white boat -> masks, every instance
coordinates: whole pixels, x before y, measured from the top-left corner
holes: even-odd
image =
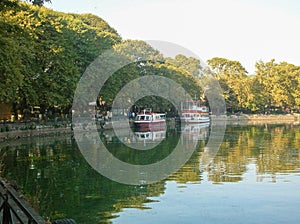
[[[186,123],[206,123],[210,122],[209,113],[209,108],[203,105],[202,106],[200,101],[196,101],[192,100],[194,101],[187,101],[181,102],[180,111],[180,120]]]
[[[152,112],[152,110],[150,109],[146,109],[141,113],[137,114],[137,115],[134,121],[134,126],[137,127],[165,127],[166,125],[166,114],[164,113],[160,113]]]

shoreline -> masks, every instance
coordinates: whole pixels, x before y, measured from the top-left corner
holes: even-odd
[[[229,124],[257,125],[266,123],[281,124],[285,123],[294,124],[300,124],[300,114],[288,115],[251,115],[244,114],[240,115],[220,116],[211,116],[211,120],[216,122],[221,121],[219,122],[225,121]],[[16,140],[26,138],[37,137],[52,136],[59,135],[72,134],[73,131],[71,127],[57,127],[59,128],[51,127],[47,127],[45,128],[29,130],[17,130],[2,132],[0,132],[0,142],[4,142],[8,140]],[[99,130],[108,130],[112,129],[111,123],[106,123],[102,129],[99,126]]]
[[[0,134],[0,142],[4,142],[8,140],[17,140],[26,138],[37,137],[51,136],[60,135],[71,134],[72,132],[71,128],[70,127],[56,128],[52,128],[48,127],[50,128],[37,129],[29,130],[21,130],[2,132]]]
[[[244,114],[240,115],[235,115],[225,116],[221,116],[215,117],[217,116],[211,116],[212,120],[218,120],[237,121],[264,121],[269,122],[276,121],[295,122],[300,122],[300,114],[296,114],[278,115],[269,115],[247,114]]]

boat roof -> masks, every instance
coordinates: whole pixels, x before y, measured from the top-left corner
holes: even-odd
[[[153,114],[158,115],[167,115],[165,113],[151,112],[146,112],[144,113],[142,112],[136,115],[138,116],[141,115],[139,116],[144,115],[155,115]]]

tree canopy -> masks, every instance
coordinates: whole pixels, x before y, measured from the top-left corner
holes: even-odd
[[[227,104],[227,109],[232,112],[243,111],[253,113],[288,112],[295,111],[299,111],[300,107],[300,84],[299,80],[300,74],[300,66],[296,66],[285,62],[276,63],[274,59],[273,59],[268,62],[259,61],[255,64],[256,68],[254,76],[248,76],[244,67],[237,61],[233,61],[222,58],[211,58],[208,62],[214,71],[215,76],[219,81],[223,89],[223,93]]]
[[[51,0],[27,0],[27,2],[29,2],[35,5],[41,6],[45,4],[43,3],[50,2],[51,4]]]
[[[0,101],[14,104],[15,110],[19,110],[22,114],[24,110],[34,106],[40,106],[42,113],[54,107],[58,107],[64,110],[70,108],[75,88],[78,81],[81,75],[89,64],[100,54],[107,49],[111,49],[114,44],[121,42],[121,38],[115,30],[108,25],[105,21],[98,17],[90,14],[68,14],[53,11],[44,7],[40,7],[23,3],[19,3],[16,5],[6,5],[6,9],[1,11],[0,20],[0,42],[2,47],[0,50],[0,61],[1,81]]]
[[[9,0],[1,4],[6,5],[1,12],[0,21],[0,43],[4,46],[0,51],[0,64],[1,77],[3,81],[0,85],[0,101],[13,104],[15,113],[23,114],[35,106],[40,107],[40,113],[45,114],[57,107],[62,112],[67,114],[71,107],[75,89],[80,77],[91,63],[106,50],[111,49],[117,54],[134,62],[116,72],[107,82],[99,94],[106,102],[111,104],[118,91],[127,83],[134,79],[144,75],[159,75],[168,77],[180,83],[194,95],[199,95],[200,87],[193,76],[199,66],[199,62],[195,59],[178,55],[175,59],[165,59],[160,52],[154,49],[144,41],[132,40],[123,41],[116,31],[100,18],[91,14],[78,14],[57,12],[43,7]],[[166,110],[170,108],[170,103],[157,97],[150,97],[139,101],[140,105],[149,105]],[[37,5],[37,0],[31,2]]]
[[[26,0],[26,2],[31,3],[34,5],[41,6],[42,6],[46,3],[51,3],[51,0]],[[20,0],[1,0],[2,2],[2,4],[9,6],[16,6],[19,1],[20,3]]]
[[[0,102],[13,105],[14,113],[23,114],[35,106],[40,107],[40,112],[45,114],[57,107],[61,113],[68,113],[71,107],[76,86],[80,78],[89,65],[100,55],[110,48],[119,56],[135,62],[121,69],[111,76],[99,94],[107,103],[111,103],[118,92],[125,84],[139,77],[146,75],[159,75],[171,78],[184,87],[190,95],[199,99],[204,91],[199,81],[201,65],[199,59],[178,55],[173,58],[164,58],[162,54],[144,41],[134,40],[123,40],[114,28],[101,18],[91,14],[78,14],[57,12],[46,8],[40,5],[49,0],[27,0],[33,4],[12,0],[2,0],[0,4],[0,60]],[[300,109],[300,67],[286,62],[277,63],[273,60],[266,62],[260,61],[256,63],[256,71],[253,76],[249,76],[246,70],[239,61],[215,57],[208,61],[214,75],[221,85],[228,112],[266,113],[274,111],[294,111]],[[152,97],[138,101],[138,105],[147,105],[151,103],[164,110],[170,109],[170,103],[165,100]]]

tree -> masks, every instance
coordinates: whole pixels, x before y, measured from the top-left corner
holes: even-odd
[[[112,48],[113,45],[121,41],[121,38],[114,29],[109,26],[105,21],[98,17],[88,14],[81,15],[56,12],[43,7],[38,7],[23,3],[16,3],[16,5],[7,7],[1,11],[0,18],[0,40],[2,48],[0,50],[0,69],[3,86],[0,92],[0,101],[5,101],[15,105],[15,109],[20,111],[29,110],[34,106],[40,106],[42,112],[48,111],[55,107],[65,111],[71,106],[76,85],[80,77],[83,73],[88,65],[100,54],[107,49]],[[92,19],[90,23],[88,19]]]
[[[131,63],[123,67],[113,74],[107,81],[99,94],[104,100],[110,104],[113,102],[115,97],[126,84],[140,77],[153,75],[162,76],[173,80],[180,84],[192,96],[197,95],[199,96],[200,88],[195,77],[194,77],[186,70],[166,62],[161,53],[150,46],[150,45],[143,41],[127,40],[114,46],[115,55],[118,55]],[[154,109],[158,108],[162,111],[172,110],[173,107],[169,101],[156,96],[148,96],[135,103],[135,106],[140,108],[147,107],[151,107]],[[135,82],[136,91],[132,91],[137,94],[143,87],[141,83]],[[124,100],[131,101],[136,96],[124,96]],[[163,90],[170,88],[161,84],[160,88]],[[176,59],[167,59],[171,61]]]
[[[21,1],[19,0],[1,0],[0,4],[1,8],[0,6],[0,11],[4,11],[8,8],[17,8],[19,4],[17,4]],[[26,0],[26,2],[30,3],[37,6],[42,6],[46,3],[51,3],[51,0]]]
[[[32,3],[33,5],[42,6],[46,3],[51,3],[51,0],[25,0],[28,2]]]
[[[247,79],[247,73],[246,69],[242,66],[240,62],[236,61],[229,60],[224,58],[216,58],[218,57],[208,60],[208,65],[212,68],[215,78],[218,79],[223,90],[226,103],[228,109],[230,108],[232,112],[245,108],[246,109],[249,105],[249,97],[251,97],[250,87],[250,83]]]
[[[0,80],[1,78],[0,87],[0,102],[15,102],[17,99],[17,94],[19,87],[22,83],[23,78],[22,71],[24,70],[24,66],[22,65],[21,56],[15,40],[11,38],[11,36],[5,31],[8,29],[14,29],[14,27],[0,20],[0,46],[1,44],[0,53]]]
[[[198,78],[201,75],[200,72],[201,67],[200,62],[198,59],[191,57],[189,57],[189,58],[181,54],[177,54],[174,59],[172,58],[167,57],[165,63],[168,64],[174,65],[176,67],[183,69],[188,72],[189,72],[190,75]]]
[[[260,95],[263,96],[264,100],[262,103],[261,107],[265,107],[268,112],[274,108],[281,108],[284,110],[288,110],[299,107],[299,86],[299,75],[300,67],[284,62],[278,63],[277,64],[273,58],[271,61],[267,62],[260,61],[256,63],[256,72],[255,81],[260,84],[261,88]]]

